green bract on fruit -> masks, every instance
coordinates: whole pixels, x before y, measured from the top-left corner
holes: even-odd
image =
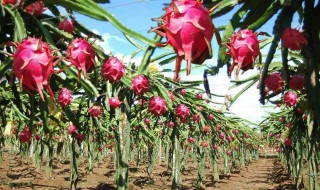
[[[156,44],[159,46],[165,46],[169,44],[173,47],[177,55],[176,62],[174,80],[179,80],[179,75],[181,64],[182,59],[185,59],[187,62],[187,75],[189,75],[191,71],[191,63],[202,64],[206,58],[208,58],[212,56],[211,40],[213,36],[214,27],[208,10],[204,7],[201,1],[191,0],[173,0],[170,5],[170,7],[164,8],[166,12],[162,18],[163,22],[159,24],[159,27],[153,29],[156,33],[162,36],[167,38],[167,42],[164,44]]]

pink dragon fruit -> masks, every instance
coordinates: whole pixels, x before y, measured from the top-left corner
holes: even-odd
[[[213,36],[214,27],[210,16],[210,12],[202,5],[202,1],[190,0],[172,0],[170,7],[165,8],[166,13],[163,17],[164,24],[159,24],[159,27],[153,29],[153,31],[162,36],[167,38],[168,41],[164,44],[157,43],[158,46],[165,46],[169,44],[173,47],[177,55],[176,62],[174,80],[177,81],[179,80],[179,75],[181,64],[182,59],[185,59],[187,62],[187,75],[189,75],[191,71],[191,63],[202,64],[206,58],[208,58],[212,56],[211,40]]]
[[[20,6],[24,1],[25,0],[19,0],[21,1],[17,0],[3,0],[2,3],[4,5],[11,4],[12,5],[16,5]]]
[[[100,106],[96,105],[94,106],[92,106],[88,111],[88,112],[91,117],[100,117],[102,113],[102,110]]]
[[[50,96],[53,100],[53,94],[49,84],[51,74],[54,72],[53,67],[58,61],[54,64],[53,61],[52,53],[48,44],[43,42],[40,39],[29,37],[26,39],[24,39],[20,45],[18,45],[17,49],[14,55],[13,66],[13,70],[16,76],[22,85],[23,89],[31,95],[36,93],[40,94],[42,100],[44,101],[43,88],[47,89]]]
[[[210,113],[208,116],[208,120],[212,121],[214,119],[214,115]]]
[[[76,133],[77,129],[74,125],[70,125],[69,127],[68,125],[68,134],[72,135],[72,134]]]
[[[293,143],[293,141],[289,138],[285,138],[284,140],[284,144],[287,146],[291,146]]]
[[[291,107],[297,104],[298,100],[298,97],[296,93],[291,91],[289,91],[285,93],[284,96],[284,102],[286,105]]]
[[[259,54],[260,52],[259,46],[259,42],[257,38],[257,35],[250,30],[248,29],[242,29],[244,30],[240,30],[232,36],[230,43],[226,45],[230,48],[230,53],[233,59],[233,63],[230,68],[229,73],[230,75],[234,69],[234,68],[237,64],[238,67],[236,71],[236,75],[238,75],[241,69],[245,71],[249,69],[253,69],[255,60]]]
[[[60,106],[64,107],[65,106],[69,106],[71,104],[72,100],[72,95],[71,91],[67,88],[61,88],[58,95],[58,101],[60,105]]]
[[[138,75],[133,79],[132,84],[132,90],[137,94],[142,95],[148,91],[149,91],[150,87],[149,81],[147,77],[144,75]]]
[[[190,114],[189,109],[186,105],[183,104],[179,104],[176,109],[176,116],[182,120],[186,120]]]
[[[173,92],[169,91],[169,96],[172,102],[173,101],[175,100],[175,96]]]
[[[284,83],[284,81],[279,73],[271,73],[273,74],[268,74],[264,82],[265,82],[266,87],[270,90],[275,92],[279,90],[283,87]]]
[[[120,100],[118,98],[112,97],[109,99],[109,103],[110,107],[114,108],[114,109],[119,107],[121,104]]]
[[[46,9],[44,8],[44,4],[42,0],[38,0],[38,1],[32,4],[28,5],[25,9],[26,12],[37,17],[39,17],[43,15],[43,13]]]
[[[150,119],[149,118],[145,118],[144,121],[145,124],[148,125],[150,124]]]
[[[168,123],[168,127],[171,128],[173,128],[175,124],[174,123],[173,121],[169,121]]]
[[[278,120],[280,121],[278,122],[283,122],[284,120],[283,116],[282,118],[281,116]]]
[[[293,124],[289,122],[289,123],[286,124],[286,127],[291,128],[292,128]]]
[[[193,137],[189,137],[188,140],[189,143],[194,143],[195,141]]]
[[[125,73],[124,67],[122,62],[118,59],[114,57],[110,57],[104,64],[102,67],[102,69],[101,74],[103,78],[111,83],[119,82],[121,78],[122,78]]]
[[[183,97],[186,93],[186,89],[181,89],[180,92],[180,93]]]
[[[28,127],[27,127],[22,131],[20,132],[19,137],[20,142],[24,143],[26,142],[30,142],[32,137],[32,133],[30,131]]]
[[[203,141],[201,144],[201,146],[205,148],[209,146],[209,142],[207,141]]]
[[[72,32],[73,34],[74,28],[74,20],[70,20],[66,19],[62,21],[58,24],[58,27],[59,29],[71,34]]]
[[[35,139],[37,140],[35,141],[39,141],[43,138],[42,137],[39,133],[38,135],[36,135]]]
[[[288,28],[286,28],[283,32],[281,39],[282,40],[282,44],[283,46],[292,50],[301,50],[303,46],[304,46],[307,44],[307,40],[306,39],[301,32],[296,29]]]
[[[246,133],[245,136],[245,138],[249,138],[250,137],[248,133]]]
[[[81,76],[81,72],[85,73],[84,74],[84,77],[87,78],[87,73],[91,72],[93,70],[94,66],[95,52],[92,46],[87,40],[78,38],[69,44],[68,51],[68,56],[72,65],[73,65],[77,68],[78,72],[78,78],[80,82]]]
[[[196,114],[192,116],[194,117],[192,118],[193,122],[200,122],[201,120],[200,115]]]
[[[84,141],[85,139],[85,135],[83,134],[78,133],[80,134],[76,134],[76,139],[80,142]]]
[[[215,150],[216,150],[220,147],[216,144],[214,144],[212,148]]]
[[[278,133],[276,136],[277,139],[280,139],[281,137],[281,133]]]
[[[225,134],[224,133],[220,133],[219,136],[219,138],[223,140],[225,138]]]
[[[209,133],[211,131],[211,127],[209,126],[204,126],[203,129],[204,134],[205,133]]]
[[[201,93],[198,93],[196,96],[196,97],[198,100],[202,100],[203,96]]]
[[[226,153],[227,156],[230,156],[232,152],[231,150],[227,150]]]
[[[305,85],[305,81],[304,76],[303,76],[299,74],[295,74],[297,75],[293,75],[290,80],[289,83],[290,88],[294,90],[301,90],[303,89]]]
[[[238,151],[239,149],[238,145],[237,147],[236,145],[234,148],[235,151]]]
[[[160,97],[159,96],[155,96],[150,100],[148,108],[149,112],[153,114],[155,116],[159,116],[163,115],[167,108],[166,106],[166,102]]]

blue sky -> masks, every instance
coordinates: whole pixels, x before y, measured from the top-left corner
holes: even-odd
[[[121,22],[129,28],[149,38],[153,38],[154,34],[147,31],[152,27],[157,26],[157,22],[150,20],[153,18],[157,18],[164,14],[163,8],[164,8],[163,4],[172,2],[170,0],[111,0],[111,3],[101,5],[111,13]],[[110,51],[114,54],[121,54],[124,56],[128,56],[137,49],[124,38],[123,34],[109,23],[94,20],[76,13],[76,19],[84,24],[89,28],[101,34],[106,41],[100,44],[108,51]],[[255,85],[247,93],[240,97],[236,103],[231,107],[231,111],[240,116],[255,122],[259,122],[265,114],[265,110],[271,110],[260,105],[259,101],[259,92]],[[238,91],[229,90],[230,85],[230,80],[226,75],[226,68],[223,68],[220,73],[216,76],[209,78],[210,86],[213,93],[220,94],[229,94],[234,95]],[[234,12],[233,10],[230,14],[212,20],[217,28],[222,25],[226,25]],[[182,74],[183,79],[202,79],[203,68],[195,70],[193,69],[190,77],[185,77],[183,72]],[[214,58],[204,62],[208,65],[215,65],[218,49],[218,47],[214,37],[212,42]],[[262,31],[270,33],[272,36],[272,31],[275,19],[275,17],[257,31]],[[258,72],[257,70],[252,70],[239,77],[243,79]],[[268,47],[263,49],[261,54],[266,54],[268,51]],[[168,67],[174,68],[174,63],[166,65]],[[160,53],[164,51],[159,48],[155,53]],[[223,102],[223,99],[217,99],[213,101]],[[294,22],[293,27],[297,27],[298,26],[297,22]],[[236,5],[235,10],[239,7]],[[298,20],[296,16],[294,20]],[[185,65],[185,61],[181,64]]]

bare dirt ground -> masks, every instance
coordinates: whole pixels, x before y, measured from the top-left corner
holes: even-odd
[[[222,175],[220,182],[212,182],[211,166],[206,167],[205,179],[204,180],[205,189],[238,190],[278,190],[283,189],[288,190],[293,189],[291,181],[277,159],[273,158],[261,158],[249,165],[240,169],[238,172],[228,175]],[[45,167],[38,171],[31,162],[22,157],[7,153],[5,153],[3,162],[0,166],[0,190],[18,189],[22,190],[63,189],[69,189],[69,163],[62,164],[55,160],[53,174],[53,179],[46,179]],[[80,180],[76,189],[82,190],[86,189],[111,190],[116,189],[116,185],[114,182],[114,175],[115,171],[114,162],[110,159],[106,159],[95,166],[92,174],[86,174],[85,171],[86,164],[83,162],[80,163]],[[150,180],[147,174],[145,165],[137,168],[133,167],[130,168],[130,189],[135,190],[157,190],[170,189],[171,185],[170,175],[165,165],[156,165],[152,176],[154,183]],[[188,169],[182,173],[182,189],[193,189],[197,179],[197,170],[192,162],[188,162]]]

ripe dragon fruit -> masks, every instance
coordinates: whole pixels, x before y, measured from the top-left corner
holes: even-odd
[[[175,124],[174,123],[173,121],[169,121],[168,123],[168,127],[171,128],[173,128]]]
[[[180,92],[180,93],[183,97],[186,93],[186,89],[181,89]]]
[[[190,114],[189,109],[186,105],[182,104],[179,104],[176,109],[175,112],[176,110],[176,116],[182,120],[186,120]]]
[[[77,129],[74,125],[70,125],[69,127],[68,125],[68,134],[72,135],[72,134],[76,133]]]
[[[148,125],[150,124],[150,119],[149,118],[145,118],[144,121],[145,124]]]
[[[304,76],[303,76],[299,74],[295,74],[297,75],[293,75],[290,80],[289,83],[289,87],[294,90],[301,90],[303,89],[305,85],[305,81]]]
[[[78,78],[80,82],[81,76],[81,72],[85,73],[84,74],[84,77],[87,78],[87,73],[91,72],[93,70],[94,66],[95,52],[92,46],[87,40],[78,38],[69,44],[68,51],[68,56],[72,65],[73,65],[77,68],[78,72]]]
[[[168,41],[164,44],[157,43],[156,45],[164,47],[169,44],[173,47],[177,55],[176,62],[174,80],[177,81],[179,80],[179,75],[181,64],[182,59],[185,59],[187,62],[187,75],[189,75],[191,71],[191,63],[202,64],[206,58],[208,58],[212,56],[211,40],[213,36],[214,26],[211,19],[209,11],[202,5],[202,1],[194,0],[172,0],[170,7],[165,8],[166,14],[160,19],[164,22],[157,27],[151,30],[162,36],[167,38]]]
[[[198,93],[196,96],[196,97],[198,100],[202,100],[203,96],[201,93]]]
[[[122,62],[118,59],[114,57],[110,57],[104,64],[102,67],[102,69],[101,74],[103,78],[111,83],[119,82],[121,78],[122,78],[125,73],[124,67]]]
[[[214,119],[214,115],[210,113],[208,116],[208,120],[212,121]]]
[[[237,64],[238,67],[236,71],[236,75],[238,75],[241,69],[245,71],[249,69],[253,69],[254,67],[254,62],[260,52],[259,46],[259,42],[257,38],[257,35],[250,30],[248,29],[242,29],[244,30],[240,30],[232,36],[230,43],[227,44],[227,46],[230,50],[230,53],[233,59],[233,63],[230,68],[229,73],[230,75],[234,69],[234,68]]]
[[[114,108],[114,109],[119,107],[121,104],[120,100],[118,98],[112,97],[109,99],[109,103],[110,107]]]
[[[282,44],[283,46],[292,50],[301,50],[303,46],[304,46],[307,44],[307,40],[306,39],[301,32],[296,29],[286,28],[283,32],[281,39],[282,40]]]
[[[102,110],[100,106],[96,105],[94,106],[92,106],[88,111],[88,112],[91,117],[100,117],[102,113]]]
[[[60,105],[60,106],[64,107],[65,106],[69,106],[71,104],[72,100],[72,95],[71,91],[67,88],[61,88],[58,95],[58,101]]]
[[[28,5],[25,9],[26,12],[37,17],[39,17],[43,15],[43,13],[46,9],[44,8],[44,4],[42,0],[38,0],[38,1],[32,4]]]
[[[205,133],[209,133],[211,131],[211,127],[209,126],[204,126],[203,129],[204,134]]]
[[[32,137],[32,133],[30,132],[29,128],[25,128],[24,130],[20,132],[19,137],[20,142],[24,143],[26,142],[30,142]]]
[[[216,150],[220,147],[216,144],[214,144],[212,148],[215,150]]]
[[[195,141],[193,137],[189,137],[188,140],[189,143],[194,143]]]
[[[149,104],[148,108],[149,112],[153,114],[155,116],[159,116],[163,115],[167,108],[166,105],[166,103],[162,98],[158,96],[154,96],[149,102]]]
[[[25,1],[23,0],[3,0],[2,3],[4,5],[10,4],[13,5],[18,6],[23,5],[21,4]]]
[[[192,118],[193,122],[200,122],[201,120],[200,115],[196,114],[192,116],[194,117]]]
[[[293,141],[289,138],[285,138],[284,140],[284,144],[287,146],[291,146],[293,143]]]
[[[76,139],[80,142],[84,141],[85,139],[85,135],[83,134],[78,133],[80,134],[76,134]]]
[[[283,87],[284,83],[284,81],[281,76],[280,73],[271,73],[273,74],[268,74],[264,82],[265,82],[266,87],[270,90],[275,92],[279,90]]]
[[[70,20],[66,19],[62,21],[58,24],[58,27],[59,29],[71,34],[72,32],[73,34],[74,28],[74,20]]]
[[[201,146],[205,148],[209,146],[209,142],[207,141],[203,141],[201,144]]]
[[[31,95],[36,93],[40,94],[42,100],[44,101],[43,88],[47,89],[50,96],[53,100],[53,94],[49,84],[51,74],[54,72],[53,67],[59,61],[53,62],[52,53],[48,44],[44,42],[40,39],[29,37],[22,41],[22,43],[18,46],[14,55],[13,66],[13,70],[15,74],[23,88],[27,93]]]
[[[148,91],[149,91],[150,87],[149,81],[147,77],[144,75],[138,75],[133,79],[132,84],[132,90],[137,94],[142,95]]]
[[[287,106],[291,107],[297,104],[298,100],[298,97],[296,93],[291,91],[289,91],[285,93],[284,96],[284,102]]]

